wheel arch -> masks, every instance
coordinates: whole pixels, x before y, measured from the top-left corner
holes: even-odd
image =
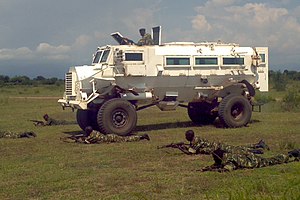
[[[248,94],[248,95],[252,97],[255,96],[255,90],[253,86],[246,80],[242,80],[242,81],[235,83],[229,85],[224,87],[224,88],[220,90],[215,93],[214,93],[213,97],[219,97],[224,98],[227,96],[232,94],[237,95],[245,95],[246,91]]]

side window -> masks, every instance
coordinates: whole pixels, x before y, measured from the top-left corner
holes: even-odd
[[[216,57],[196,57],[195,60],[195,65],[205,65],[203,66],[207,65],[214,66],[218,65],[218,58]]]
[[[265,58],[266,58],[265,54],[259,54],[260,58],[261,58],[261,62],[264,63],[265,63]]]
[[[244,65],[244,58],[236,57],[227,57],[223,58],[223,65]]]
[[[143,54],[141,53],[125,53],[125,61],[143,61]]]
[[[188,57],[167,57],[166,60],[166,65],[169,66],[189,66],[190,64],[190,58]]]

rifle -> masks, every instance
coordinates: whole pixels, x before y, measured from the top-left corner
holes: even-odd
[[[84,134],[80,134],[78,135],[74,135],[67,137],[61,138],[59,139],[65,142],[72,143],[78,142],[81,143],[83,143],[85,136]]]
[[[181,148],[179,147],[187,145],[189,145],[184,143],[185,142],[179,142],[177,143],[173,143],[165,145],[159,146],[157,146],[157,149],[168,148]]]
[[[199,170],[195,170],[198,171],[202,172],[211,171],[219,172],[223,173],[221,172],[226,172],[227,170],[223,168],[223,166],[219,164],[214,164],[210,166],[207,166]]]
[[[44,126],[45,125],[43,121],[37,120],[28,120],[35,123],[33,124],[36,126]]]

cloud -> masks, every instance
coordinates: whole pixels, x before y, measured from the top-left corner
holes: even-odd
[[[236,1],[234,0],[210,0],[212,1],[207,1],[206,5],[208,6],[212,5],[210,6],[226,6],[231,5]]]
[[[71,46],[61,45],[57,46],[53,46],[47,43],[40,43],[36,49],[36,52],[39,53],[47,55],[48,54],[52,55],[59,54],[63,54],[69,52],[71,48],[69,47]]]
[[[188,34],[193,36],[192,40],[196,41],[200,39],[208,41],[216,41],[220,39],[224,42],[231,42],[238,43],[242,46],[265,46],[269,47],[270,59],[270,64],[277,66],[283,65],[285,66],[289,65],[295,67],[299,56],[300,46],[295,44],[300,44],[300,25],[299,21],[300,15],[300,6],[292,4],[287,1],[262,3],[243,3],[243,1],[233,0],[227,0],[223,1],[219,0],[208,0],[202,5],[195,8],[196,13],[190,21],[193,31]]]
[[[40,43],[37,47],[35,53],[34,51],[35,56],[37,56],[41,59],[54,60],[52,61],[63,60],[67,60],[69,57],[69,55],[68,55],[71,50],[71,47],[66,45],[62,45],[54,46],[47,43]]]
[[[193,28],[199,31],[209,31],[211,30],[211,26],[207,21],[205,16],[201,15],[197,15],[192,21],[192,24]]]
[[[243,22],[241,23],[249,22],[251,26],[255,27],[262,28],[265,26],[269,26],[270,24],[278,22],[280,19],[288,14],[288,11],[284,8],[277,8],[267,7],[265,4],[249,3],[242,6],[233,6],[225,8],[226,11],[233,16],[233,20],[236,22]]]
[[[33,54],[31,50],[29,48],[25,47],[20,47],[22,48],[12,49],[0,49],[0,60],[9,60],[18,59],[16,60],[25,59],[29,59],[33,58]]]
[[[91,36],[85,35],[80,35],[80,36],[76,38],[75,42],[72,46],[75,48],[83,48],[81,47],[88,45],[91,40]]]
[[[217,0],[210,0],[205,3],[204,6],[197,7],[196,10],[199,14],[193,17],[191,21],[192,26],[196,33],[201,31],[201,37],[208,37],[209,39],[216,40],[221,39],[230,42],[235,42],[242,43],[245,45],[253,45],[270,46],[273,48],[282,48],[283,43],[291,43],[295,42],[295,38],[299,44],[300,38],[296,35],[300,35],[300,25],[296,16],[295,16],[285,8],[273,7],[267,4],[259,3],[248,3],[240,5],[233,4],[233,0],[224,1],[224,4]]]
[[[67,45],[59,45],[55,46],[48,43],[41,43],[37,45],[37,47],[32,50],[27,47],[23,47],[14,49],[0,49],[0,60],[16,60],[41,59],[39,60],[44,59],[56,61],[62,60],[66,60],[70,59],[72,52],[73,49],[79,50],[77,49],[83,48],[88,45],[91,40],[91,37],[86,35],[79,35],[75,40],[73,44]]]
[[[137,8],[131,11],[128,16],[122,18],[121,20],[126,27],[130,30],[134,30],[135,31],[128,34],[131,34],[138,33],[137,29],[143,27],[146,25],[148,26],[144,28],[151,27],[154,25],[154,14],[157,10],[156,9],[146,8]]]

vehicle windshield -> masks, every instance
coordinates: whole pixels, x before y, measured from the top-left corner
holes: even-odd
[[[97,51],[94,57],[93,62],[95,64],[97,64],[98,63],[103,52],[104,51]]]
[[[100,50],[102,51],[97,51],[95,55],[92,63],[95,64],[102,63],[106,62],[109,54],[110,50]]]
[[[105,50],[100,61],[100,63],[106,62],[107,59],[110,51],[109,50]]]

